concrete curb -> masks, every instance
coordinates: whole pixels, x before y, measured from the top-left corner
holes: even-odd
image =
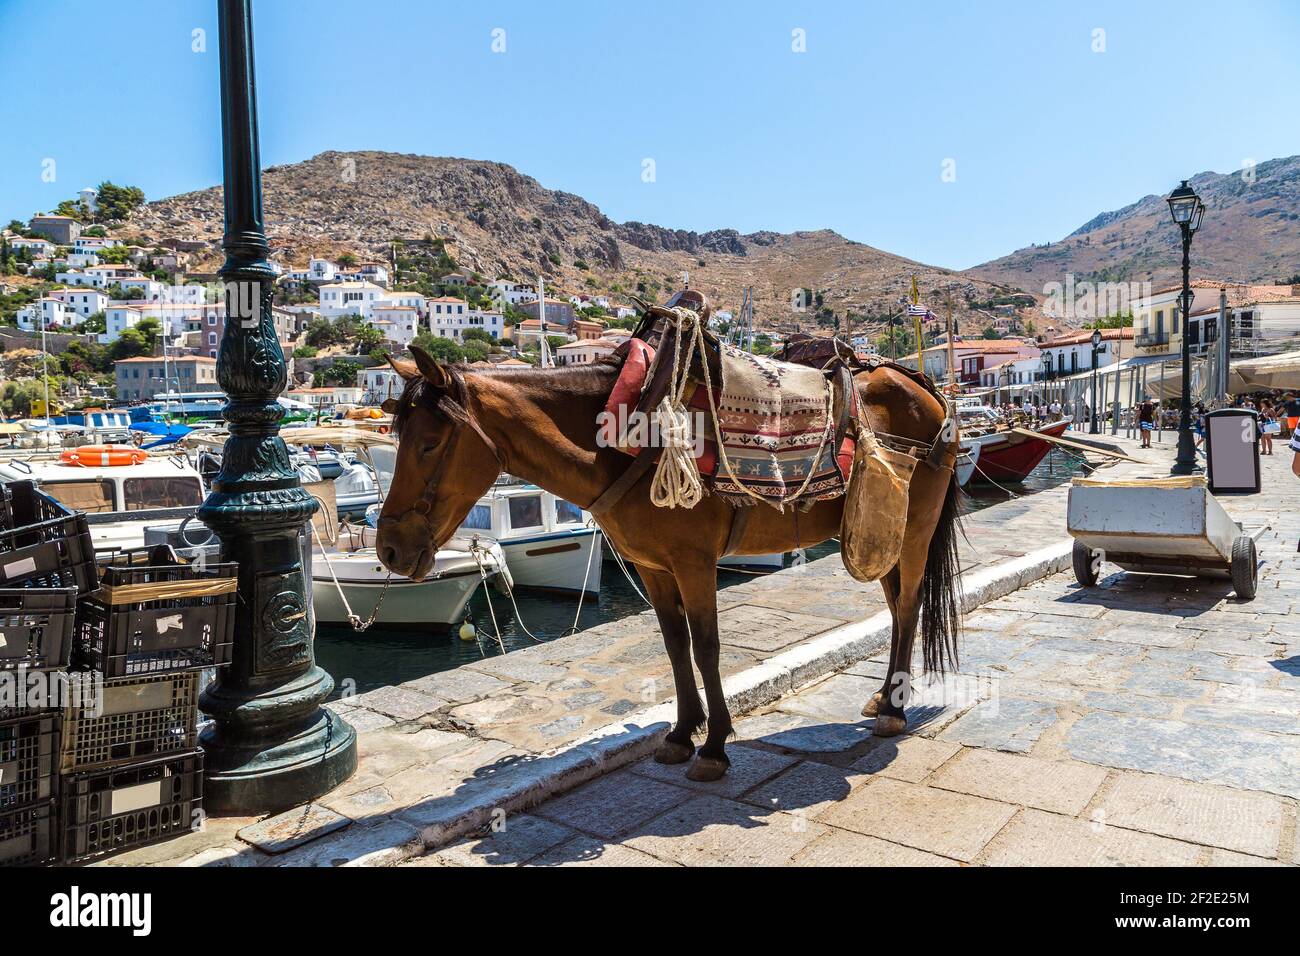
[[[623,721],[607,725],[566,747],[544,753],[501,775],[469,785],[454,797],[427,808],[413,807],[397,814],[397,819],[420,829],[420,840],[405,843],[378,857],[385,865],[438,848],[488,825],[498,815],[519,812],[651,754],[676,716],[675,702],[669,701],[627,715]],[[873,655],[889,642],[892,624],[888,611],[834,629],[724,680],[724,689],[731,714],[736,717],[770,703],[808,683]],[[963,614],[1070,566],[1072,539],[1065,539],[1018,558],[962,574],[962,607]]]

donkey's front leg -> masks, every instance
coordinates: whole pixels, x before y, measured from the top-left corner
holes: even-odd
[[[684,605],[694,659],[703,680],[708,711],[706,740],[687,771],[687,778],[696,781],[713,781],[721,778],[730,766],[725,751],[725,740],[732,732],[731,722],[723,691],[720,673],[720,647],[716,589],[716,559],[710,558],[695,566],[674,569]]]
[[[653,755],[658,763],[675,764],[689,760],[695,752],[692,736],[704,722],[705,714],[695,682],[690,659],[690,642],[681,597],[672,574],[635,566],[652,601],[672,666],[677,702],[677,722]]]

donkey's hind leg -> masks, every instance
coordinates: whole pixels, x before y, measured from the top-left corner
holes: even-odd
[[[683,763],[691,758],[695,752],[692,736],[705,723],[705,713],[697,689],[691,663],[689,634],[681,597],[672,574],[636,566],[653,604],[673,671],[678,713],[676,723],[654,754],[656,762],[667,764]]]
[[[708,709],[706,739],[687,771],[687,778],[696,781],[713,781],[721,778],[727,771],[730,763],[725,752],[725,740],[733,732],[720,674],[720,638],[717,610],[716,558],[710,555],[698,565],[675,569],[689,627],[692,653],[703,681]]]
[[[929,569],[931,544],[944,514],[952,472],[947,469],[934,470],[922,465],[917,467],[912,479],[903,548],[897,565],[882,582],[894,621],[894,631],[889,668],[876,708],[876,721],[873,733],[877,736],[895,736],[906,730],[905,708],[910,695],[913,645],[921,612],[923,584]]]
[[[898,584],[898,571],[897,566],[887,573],[880,581],[887,605],[890,611],[892,620],[890,653],[885,676],[881,689],[873,694],[862,708],[861,715],[867,718],[874,718],[878,716],[881,701],[888,695],[890,688],[890,675],[894,672],[899,648],[899,630],[897,608]]]

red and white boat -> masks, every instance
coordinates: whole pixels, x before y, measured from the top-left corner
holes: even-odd
[[[1067,417],[1055,422],[1026,424],[1017,427],[1009,424],[994,410],[979,406],[958,409],[962,416],[962,440],[977,442],[980,448],[976,466],[970,480],[972,484],[993,482],[999,484],[1023,482],[1053,447],[1050,438],[1059,438],[1069,426],[1071,419]]]

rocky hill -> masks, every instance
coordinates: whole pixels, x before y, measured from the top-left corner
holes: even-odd
[[[791,310],[792,295],[801,287],[821,292],[824,307],[843,317],[849,313],[882,314],[905,294],[915,273],[925,300],[935,308],[950,296],[957,316],[982,328],[988,317],[975,308],[997,298],[1000,289],[984,279],[922,264],[846,239],[831,231],[741,234],[729,228],[700,233],[637,222],[616,223],[580,196],[548,189],[508,165],[482,161],[376,152],[326,152],[300,163],[269,168],[263,173],[267,228],[279,262],[305,266],[307,256],[342,253],[386,260],[392,238],[442,238],[462,270],[531,281],[540,272],[556,290],[665,298],[689,270],[692,287],[702,290],[721,307],[738,308],[742,287],[753,284],[759,325],[788,322],[811,326],[812,316]],[[207,239],[212,244],[193,266],[197,270],[217,268],[222,224],[222,189],[216,187],[147,204],[133,216],[130,227],[155,240],[168,237]]]
[[[1227,174],[1203,172],[1189,180],[1207,206],[1202,226],[1192,245],[1192,274],[1240,281],[1279,282],[1300,273],[1300,155],[1260,163],[1253,169]],[[1123,208],[1100,214],[1058,242],[1032,246],[965,271],[965,275],[1016,286],[1040,295],[1047,282],[1064,282],[1068,272],[1081,281],[1152,281],[1157,287],[1178,281],[1181,273],[1181,242],[1179,230],[1172,222],[1164,196],[1151,195]]]

